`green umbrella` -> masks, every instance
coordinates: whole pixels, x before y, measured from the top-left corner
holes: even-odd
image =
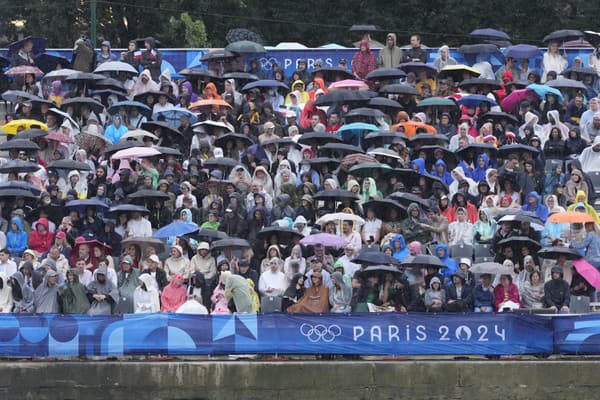
[[[349,173],[355,176],[366,177],[372,176],[374,170],[378,170],[384,173],[393,169],[389,165],[385,164],[369,162],[364,163],[358,164],[349,169]]]
[[[438,107],[442,106],[457,107],[457,104],[451,99],[439,97],[430,97],[420,101],[417,106],[418,107]]]

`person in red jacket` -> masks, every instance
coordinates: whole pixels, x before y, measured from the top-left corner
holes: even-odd
[[[49,221],[45,218],[40,218],[36,223],[36,228],[29,235],[29,248],[41,254],[45,253],[49,250],[53,243],[54,238],[54,234],[49,230]]]
[[[504,308],[508,308],[513,309],[521,307],[521,303],[520,298],[518,287],[512,282],[512,275],[501,275],[500,282],[494,289],[494,306],[497,311],[503,311]]]

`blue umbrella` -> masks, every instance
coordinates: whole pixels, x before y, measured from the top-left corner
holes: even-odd
[[[532,45],[522,44],[507,47],[504,51],[504,56],[508,58],[508,57],[516,59],[524,59],[533,58],[537,57],[541,55],[541,53],[538,47]]]
[[[563,97],[561,92],[557,89],[546,85],[535,84],[531,84],[526,87],[526,88],[532,90],[542,98],[546,98],[544,97],[549,93],[554,95],[558,97],[559,101],[561,102],[563,101]]]
[[[51,71],[56,69],[57,65],[61,65],[61,69],[70,68],[71,64],[67,59],[58,55],[54,54],[47,53],[43,53],[36,56],[34,60],[36,66],[41,69],[45,74]]]
[[[282,82],[277,80],[269,79],[265,79],[256,81],[246,84],[240,91],[247,91],[254,88],[281,88],[285,89],[289,91],[289,87]]]
[[[146,207],[137,205],[129,204],[121,204],[110,208],[109,212],[112,213],[127,212],[131,212],[150,213],[150,212]]]
[[[478,107],[482,102],[486,102],[493,106],[498,105],[494,100],[487,97],[488,96],[474,94],[472,95],[464,96],[456,101],[457,103],[468,107]]]
[[[381,130],[375,125],[361,122],[352,123],[343,125],[337,132],[342,138],[346,142],[352,142],[352,144],[358,145],[362,139],[362,135],[364,131],[377,131]]]
[[[32,41],[33,45],[32,53],[36,56],[44,52],[46,48],[47,44],[47,39],[43,37],[28,36],[23,39],[12,43],[9,46],[7,55],[9,57],[19,52],[23,45],[27,41]]]
[[[85,199],[81,200],[74,200],[70,201],[65,204],[65,208],[75,208],[80,214],[84,213],[87,207],[92,207],[105,209],[109,209],[109,206],[105,203],[98,200],[90,199]]]
[[[172,108],[174,109],[164,110],[159,112],[153,115],[151,119],[158,121],[164,121],[168,123],[171,128],[177,129],[181,125],[180,118],[183,116],[187,116],[192,124],[196,123],[198,119],[196,115],[190,111],[182,108]]]
[[[138,101],[134,101],[126,100],[127,101],[122,101],[115,103],[107,109],[109,114],[113,115],[118,113],[120,107],[132,108],[137,108],[140,113],[149,118],[152,113],[152,109],[146,105]]]
[[[161,228],[154,233],[153,237],[160,238],[175,237],[180,236],[198,231],[199,227],[195,224],[191,224],[178,221],[175,221]]]
[[[487,28],[483,28],[481,29],[477,29],[472,31],[469,35],[474,38],[480,39],[491,40],[505,40],[509,41],[510,37],[507,33],[495,29]]]

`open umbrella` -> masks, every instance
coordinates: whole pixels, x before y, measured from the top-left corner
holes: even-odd
[[[90,171],[91,167],[86,163],[73,160],[58,160],[50,163],[48,166],[49,169],[58,169],[67,170]]]
[[[350,221],[357,225],[364,225],[365,222],[364,219],[357,215],[348,213],[338,212],[340,213],[334,213],[326,214],[319,218],[315,223],[318,225],[323,226],[330,222],[338,223],[342,221]]]
[[[131,140],[124,140],[126,141],[121,141],[115,144],[110,144],[106,147],[105,154],[108,155],[112,154],[124,149],[128,149],[136,147],[144,147],[142,146],[144,145],[137,141]]]
[[[223,148],[228,141],[241,141],[245,147],[249,146],[253,144],[253,142],[251,138],[243,134],[239,133],[228,133],[216,139],[215,140],[215,146]]]
[[[577,80],[582,80],[583,76],[587,75],[591,75],[595,77],[597,76],[595,69],[588,67],[580,67],[572,66],[568,68],[561,72],[561,75],[566,76],[567,76],[572,73],[576,73],[577,75]]]
[[[260,44],[252,41],[246,40],[243,40],[228,44],[224,50],[234,53],[243,53],[248,54],[263,53],[267,50]]]
[[[154,120],[167,122],[172,128],[177,129],[181,126],[181,117],[187,117],[191,125],[198,121],[198,117],[192,112],[185,109],[179,108],[172,108],[172,109],[160,111],[153,115],[152,117]]]
[[[109,206],[105,203],[99,200],[91,199],[83,199],[79,200],[74,200],[70,201],[65,204],[65,208],[69,209],[72,208],[77,208],[82,214],[87,207],[100,208],[105,209],[109,209]]]
[[[360,80],[352,79],[345,79],[347,80],[342,80],[331,83],[328,88],[330,91],[346,89],[353,90],[359,90],[368,89],[368,85],[364,81]]]
[[[166,155],[172,155],[176,157],[180,157],[184,155],[178,150],[173,148],[161,146],[158,146],[154,145],[153,147],[157,150],[161,152],[161,154]]]
[[[534,91],[527,89],[517,89],[512,92],[501,101],[501,107],[503,111],[510,113],[514,112],[517,108],[521,101],[526,100],[539,99],[539,97]]]
[[[454,82],[460,82],[464,79],[464,75],[467,74],[471,77],[478,77],[482,74],[477,70],[464,64],[458,64],[454,65],[448,65],[443,68],[438,74],[438,79],[442,79],[448,77],[452,77]]]
[[[326,166],[330,172],[334,170],[339,166],[340,160],[328,157],[318,157],[306,160],[303,160],[299,163],[302,164],[307,163],[311,165],[313,169],[317,170],[321,170],[321,168]]]
[[[221,107],[232,108],[232,106],[228,103],[223,100],[217,99],[209,99],[207,100],[199,100],[191,104],[188,108],[190,110],[196,110],[204,108]]]
[[[458,86],[461,88],[468,88],[472,86],[484,87],[486,86],[493,90],[494,89],[499,89],[500,85],[497,81],[492,79],[478,78],[472,78],[461,81]]]
[[[47,44],[47,38],[43,37],[35,36],[28,36],[24,38],[14,42],[9,45],[8,49],[8,53],[7,53],[9,57],[19,52],[23,46],[26,42],[30,41],[33,45],[31,52],[35,55],[39,55],[45,51]]]
[[[582,82],[575,80],[564,78],[558,78],[558,79],[547,81],[545,84],[553,88],[566,89],[576,89],[587,90],[586,86]]]
[[[472,95],[467,95],[463,96],[457,100],[457,103],[464,106],[469,107],[477,108],[482,103],[488,103],[491,107],[498,104],[492,99],[486,96],[482,95],[474,94],[470,94]]]
[[[27,161],[22,160],[18,159],[16,160],[10,160],[0,168],[0,173],[4,174],[15,173],[23,173],[36,172],[41,168],[38,164]]]
[[[568,212],[557,213],[551,214],[547,221],[547,222],[562,223],[582,223],[595,222],[595,218],[592,215],[585,213],[573,211],[566,211]]]
[[[547,94],[552,94],[556,96],[561,103],[563,100],[563,96],[561,92],[557,89],[547,85],[533,84],[529,84],[526,88],[532,90],[541,98],[545,99]]]
[[[495,121],[501,122],[505,122],[518,123],[518,119],[513,115],[504,112],[498,111],[491,111],[484,114],[480,115],[479,119],[486,121],[497,122]]]
[[[561,30],[555,31],[545,36],[542,41],[546,43],[554,41],[555,42],[565,42],[579,39],[584,37],[584,33],[578,30],[563,29],[565,30]]]
[[[356,264],[369,265],[387,265],[389,264],[398,266],[402,263],[397,259],[382,252],[374,251],[362,251],[359,255],[350,261],[351,262]]]
[[[382,111],[376,109],[364,107],[361,107],[353,109],[344,115],[346,118],[351,117],[358,117],[379,118],[383,118],[385,115]]]
[[[434,145],[445,146],[449,141],[448,137],[444,135],[433,133],[420,133],[413,136],[408,139],[408,147],[414,147],[418,144],[423,145]],[[415,124],[420,124],[422,123],[415,122]],[[436,128],[430,127],[434,129]]]
[[[94,87],[97,89],[93,92],[96,93],[100,92],[103,90],[112,90],[117,92],[121,95],[127,95],[127,90],[124,86],[124,84],[117,80],[113,78],[108,78],[104,77],[103,79],[99,79],[94,82]],[[119,99],[122,98],[118,94]]]
[[[56,142],[66,144],[70,144],[74,143],[74,140],[70,137],[66,135],[56,131],[52,131],[44,138],[47,140],[55,141]]]
[[[225,73],[217,79],[223,80],[230,79],[235,79],[239,81],[244,82],[243,85],[244,84],[251,81],[258,81],[260,78],[256,75],[251,73],[245,72],[233,71],[235,72],[229,72]]]
[[[556,260],[559,256],[563,256],[570,260],[574,260],[582,258],[581,254],[580,254],[575,250],[568,247],[545,247],[538,251],[538,256],[542,258],[548,259],[552,259]]]
[[[73,106],[77,110],[79,110],[84,105],[88,107],[93,111],[99,114],[103,112],[104,108],[103,104],[90,97],[76,97],[63,100],[61,107],[62,110],[67,110],[69,106]],[[76,110],[76,114],[79,114],[79,111]]]
[[[215,159],[205,160],[202,167],[210,169],[230,169],[240,164],[240,162],[234,159],[226,157],[213,158]]]
[[[100,64],[94,71],[94,73],[124,73],[136,76],[140,73],[133,66],[125,62],[117,61],[111,61]]]
[[[216,241],[212,244],[212,249],[215,250],[227,248],[238,249],[247,248],[251,247],[250,243],[247,240],[238,238],[227,238]]]
[[[67,68],[71,67],[71,63],[65,58],[58,55],[51,54],[47,53],[43,53],[36,56],[34,60],[35,65],[39,68],[45,73],[51,72],[56,69],[59,65],[63,68]]]
[[[397,67],[406,73],[413,72],[418,77],[420,73],[425,72],[427,78],[435,79],[438,72],[435,68],[429,65],[419,62],[410,61],[412,62],[402,63]]]
[[[103,75],[85,72],[77,72],[70,75],[64,81],[71,82],[82,82],[88,85],[93,85],[95,82],[107,78]]]
[[[511,154],[521,154],[525,152],[532,153],[530,154],[537,155],[540,150],[534,147],[520,144],[507,144],[509,145],[504,145],[498,148],[498,152],[499,156],[505,159]]]
[[[40,147],[36,143],[26,139],[14,139],[1,144],[0,145],[0,150],[14,150],[12,149],[21,150],[40,150]]]
[[[479,263],[474,265],[469,268],[469,272],[476,274],[482,274],[503,275],[509,275],[514,276],[514,269],[505,266],[499,263],[491,262],[485,262],[483,263]]]
[[[528,215],[528,213],[521,210],[517,210],[514,212],[506,213],[499,218],[498,221],[499,223],[506,222],[511,222],[509,223],[515,222],[521,224],[524,222],[528,222],[534,230],[538,231],[542,231],[544,228],[544,223],[533,215]]]
[[[438,257],[430,255],[416,255],[418,256],[408,257],[401,263],[401,267],[405,268],[425,268],[429,267],[440,268],[444,268],[445,265]]]
[[[23,130],[31,129],[35,128],[36,129],[48,130],[47,125],[39,121],[31,119],[16,119],[18,120],[13,120],[9,122],[2,126],[2,133],[14,135],[19,132]]]
[[[458,52],[464,54],[480,54],[493,53],[500,52],[497,46],[493,44],[487,43],[481,43],[479,44],[471,44],[463,45],[458,48]]]
[[[404,142],[407,138],[402,134],[398,132],[394,131],[379,131],[375,132],[368,133],[363,139],[361,143],[367,148],[375,146],[381,146],[386,145],[397,142]]]
[[[25,75],[32,74],[36,76],[42,76],[44,73],[38,67],[26,65],[19,65],[21,66],[16,66],[11,68],[4,72],[5,75],[11,75],[9,76],[18,75]]]
[[[11,197],[37,198],[38,196],[27,190],[16,188],[0,188],[0,198]]]
[[[101,90],[96,90],[92,91],[92,95],[95,96],[100,96],[101,100],[101,103],[106,104],[107,104],[107,98],[112,95],[116,96],[118,101],[123,101],[127,100],[127,95],[124,93],[114,90],[108,89],[105,89]]]
[[[319,154],[325,155],[329,155],[334,157],[336,156],[340,158],[347,154],[364,153],[364,151],[359,147],[348,144],[335,142],[333,143],[328,143],[324,145],[319,148]]]
[[[19,189],[27,191],[35,195],[39,195],[41,193],[41,189],[37,186],[25,181],[7,181],[9,182],[0,183],[0,189]]]
[[[490,28],[479,28],[481,29],[476,29],[470,32],[469,36],[476,39],[489,40],[503,40],[510,41],[510,36],[506,33],[502,31]]]
[[[146,207],[138,205],[130,204],[122,204],[120,205],[114,206],[109,209],[110,214],[111,213],[115,213],[119,214],[120,213],[139,212],[145,214],[149,214],[150,212]]]
[[[48,131],[41,129],[34,128],[30,129],[22,130],[15,135],[15,139],[34,139],[42,137],[48,135]]]
[[[504,51],[504,55],[506,58],[523,59],[535,58],[541,55],[541,52],[537,46],[530,45],[526,44],[520,44],[516,45],[507,47]]]
[[[37,96],[24,91],[18,90],[8,90],[1,94],[1,99],[8,101],[12,103],[16,103],[21,101],[28,100],[41,99]]]
[[[406,208],[402,206],[399,202],[391,199],[382,199],[378,200],[373,200],[363,203],[363,210],[367,210],[370,209],[374,211],[376,217],[384,221],[390,221],[390,213],[393,209],[396,211],[398,218],[405,217],[407,216]]]
[[[389,165],[380,163],[361,163],[356,165],[352,166],[348,172],[355,176],[366,177],[373,176],[373,171],[378,171],[382,174],[392,170],[392,169]]]
[[[257,233],[257,238],[263,240],[268,240],[273,235],[277,236],[279,243],[283,243],[287,244],[292,242],[296,238],[301,238],[304,236],[296,230],[290,228],[277,226],[270,226],[264,228]]]
[[[449,98],[437,97],[430,97],[420,101],[417,105],[418,108],[427,107],[457,107],[456,103],[453,99]]]
[[[115,159],[125,159],[138,158],[151,157],[156,156],[162,154],[157,150],[150,147],[134,147],[118,151],[110,158]]]
[[[220,239],[224,239],[228,237],[226,233],[217,230],[206,228],[200,228],[199,230],[185,235],[188,237],[190,237],[200,241],[211,241]]]
[[[180,221],[175,221],[157,230],[153,235],[153,237],[158,238],[176,237],[195,232],[199,230],[198,225],[194,224],[185,223]]]
[[[225,50],[214,50],[216,51],[211,51],[202,55],[199,60],[202,61],[213,61],[229,59],[237,57],[236,56],[236,55],[229,51]]]
[[[346,246],[348,242],[343,238],[337,235],[330,234],[326,233],[318,233],[306,237],[300,240],[300,244],[307,246],[321,245],[326,247],[339,248]]]
[[[158,190],[142,189],[128,195],[127,197],[132,200],[137,200],[141,199],[145,200],[166,199],[170,198],[168,194]]]
[[[178,74],[186,77],[197,78],[195,77],[210,78],[218,78],[218,74],[215,71],[203,68],[186,68],[178,72]]]
[[[359,199],[358,195],[354,193],[347,190],[337,189],[333,190],[323,190],[316,193],[312,198],[316,200],[335,201],[339,201],[346,200],[358,201]]]
[[[426,132],[432,134],[437,133],[437,130],[431,125],[416,121],[406,121],[398,124],[398,127],[402,127],[404,132],[404,136],[410,140],[411,139],[416,136],[418,136],[418,132]],[[442,135],[436,135],[442,137],[446,137]]]
[[[153,105],[158,103],[160,95],[167,98],[167,102],[173,104],[177,103],[176,99],[170,94],[165,92],[157,91],[149,91],[134,96],[133,99],[135,102],[139,102],[145,104],[151,104]]]
[[[155,249],[157,254],[162,254],[165,250],[165,242],[159,238],[147,237],[128,237],[122,241],[123,247],[127,247],[132,245],[139,246],[141,250],[141,254],[146,254],[145,248],[151,246]]]
[[[271,79],[264,79],[248,83],[242,87],[241,91],[244,92],[256,88],[277,88],[284,89],[289,91],[289,87],[284,83],[280,81]]]
[[[417,89],[407,84],[398,83],[396,84],[390,84],[386,85],[379,89],[379,93],[389,94],[410,95],[418,95],[419,93]]]
[[[343,125],[338,129],[337,133],[342,137],[343,141],[347,143],[349,142],[353,144],[359,144],[361,141],[365,132],[374,131],[378,131],[379,129],[376,125],[360,122],[356,122]]]
[[[372,97],[376,97],[376,93],[369,91],[343,90],[336,90],[328,93],[319,97],[315,101],[315,106],[329,106],[337,104],[342,105],[354,104],[359,103],[365,103],[371,99]]]
[[[579,274],[584,277],[586,281],[590,283],[595,289],[600,289],[600,273],[597,268],[592,265],[583,258],[579,259],[573,261],[573,265]]]
[[[394,200],[398,202],[402,205],[408,208],[411,203],[416,203],[422,207],[428,209],[430,208],[430,204],[428,200],[422,198],[410,193],[400,192],[395,192],[391,194],[390,193],[389,197]]]
[[[343,141],[339,136],[324,132],[309,132],[301,135],[301,136],[298,140],[299,144],[307,145],[313,147],[317,147],[329,143],[339,143]]]
[[[324,67],[317,70],[313,71],[312,78],[316,77],[318,73],[324,80],[327,83],[345,79],[353,79],[356,77],[352,73],[343,68],[331,67]]]
[[[152,132],[159,137],[170,135],[176,137],[178,141],[182,137],[182,133],[177,129],[171,126],[165,121],[149,121],[141,124],[141,129]]]
[[[389,80],[405,78],[406,74],[403,70],[396,68],[379,68],[372,71],[366,75],[365,79],[370,80]]]
[[[390,272],[396,274],[401,274],[402,272],[396,266],[382,265],[371,265],[366,268],[360,272],[362,274],[360,275],[378,274],[382,274],[388,272]]]
[[[125,100],[127,101],[122,101],[115,103],[107,110],[109,114],[113,115],[119,112],[120,108],[123,107],[128,110],[134,108],[138,110],[138,112],[146,116],[146,117],[150,117],[152,110],[149,106],[137,101]]]
[[[158,141],[159,139],[157,136],[152,133],[149,132],[142,129],[136,129],[128,131],[119,139],[122,141],[129,139],[132,139],[141,140],[145,137],[149,137],[150,138],[154,141]]]
[[[541,249],[541,244],[537,241],[525,236],[510,236],[506,238],[501,240],[496,244],[499,246],[513,246],[517,248],[526,247],[535,252]]]
[[[383,97],[374,97],[369,100],[366,104],[367,106],[375,108],[381,108],[400,109],[404,108],[401,104],[394,100]]]

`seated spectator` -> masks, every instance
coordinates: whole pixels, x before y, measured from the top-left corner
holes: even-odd
[[[351,312],[350,302],[352,297],[352,289],[345,282],[342,273],[338,272],[334,272],[332,275],[332,287],[329,293],[329,302],[331,306],[331,312],[336,313],[344,313]]]
[[[494,296],[494,289],[491,284],[492,280],[491,274],[484,273],[486,274],[481,274],[481,283],[474,288],[473,293],[473,298],[474,308],[475,312],[493,312],[494,310],[495,297]]]
[[[545,308],[547,308],[557,313],[569,313],[570,297],[570,289],[568,283],[563,278],[562,268],[558,267],[553,267],[551,273],[551,280],[545,283],[544,288],[543,304]]]
[[[442,311],[444,306],[446,302],[446,295],[445,290],[442,286],[440,279],[437,277],[433,277],[430,282],[429,288],[425,293],[425,297],[424,302],[428,312],[438,312]]]
[[[498,311],[504,311],[507,309],[513,310],[521,307],[521,303],[518,288],[512,281],[512,275],[508,274],[500,276],[500,284],[494,288],[494,308]]]

